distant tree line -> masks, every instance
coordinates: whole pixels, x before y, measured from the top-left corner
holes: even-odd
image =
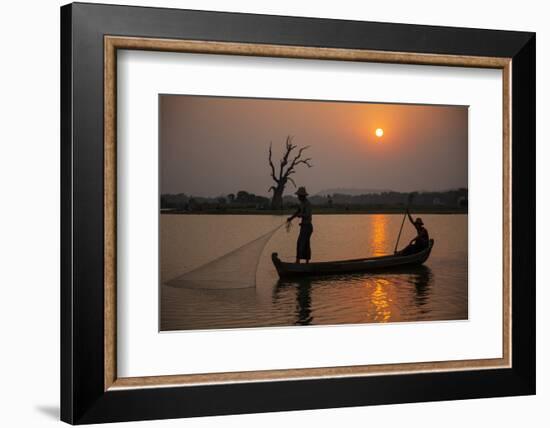
[[[233,193],[212,198],[188,195],[184,193],[176,194],[161,194],[161,209],[171,209],[181,211],[199,211],[216,209],[217,210],[224,210],[230,207],[233,209],[237,208],[242,209],[268,209],[270,205],[270,199],[266,197],[260,196],[241,190],[235,194]]]
[[[161,209],[182,212],[217,211],[240,210],[271,210],[272,206],[270,198],[253,194],[243,190],[234,193],[213,197],[190,196],[184,193],[176,194],[162,194],[160,200]],[[406,205],[410,193],[389,191],[389,192],[372,193],[357,195],[351,195],[339,193],[328,195],[313,195],[308,197],[314,207],[329,209],[334,208],[349,210],[348,209],[374,208],[378,209],[402,207]],[[468,190],[463,188],[439,192],[420,192],[416,194],[412,202],[412,207],[436,207],[454,209],[466,209],[468,205]],[[292,208],[298,204],[297,198],[291,195],[287,195],[282,198],[281,209]]]
[[[372,193],[357,195],[352,195],[337,193],[330,195],[322,196],[318,195],[310,196],[309,199],[313,205],[360,206],[371,206],[378,207],[406,205],[410,193],[389,191],[388,192]],[[416,193],[412,201],[412,206],[434,206],[455,207],[466,208],[468,203],[468,190],[464,188],[440,192],[420,192]]]

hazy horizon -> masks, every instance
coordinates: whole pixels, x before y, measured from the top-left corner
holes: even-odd
[[[361,193],[357,192],[362,189],[322,189],[318,192],[312,193],[308,190],[309,196],[322,196],[338,194],[349,196],[359,196],[380,193],[388,193],[392,192],[399,193],[443,193],[457,191],[461,189],[469,189],[465,186],[463,187],[435,190],[425,189],[421,189],[401,192],[390,189],[379,189],[381,190],[374,189]],[[259,194],[252,192],[245,188],[244,188],[231,192],[214,194],[210,195],[194,194],[186,192],[161,192],[162,195],[177,195],[179,194],[191,197],[201,197],[208,198],[225,197],[231,194],[235,194],[239,191],[244,191],[260,196],[268,197],[272,193],[266,194]],[[298,189],[293,187],[291,183],[284,195],[285,196],[291,196],[295,197],[294,192]]]
[[[160,189],[162,194],[185,194],[206,197],[225,195],[242,190],[262,196],[269,196],[268,188],[273,184],[268,161],[269,143],[273,143],[273,158],[276,168],[283,152],[286,135],[293,135],[293,143],[300,147],[310,145],[303,155],[312,159],[312,169],[300,164],[292,177],[298,186],[305,186],[311,195],[334,189],[359,190],[364,189],[401,192],[422,191],[444,191],[468,187],[468,107],[321,101],[286,100],[177,95],[160,95],[159,105],[160,163]],[[295,188],[289,183],[284,194],[293,194]],[[377,128],[385,130],[382,138],[374,135]]]

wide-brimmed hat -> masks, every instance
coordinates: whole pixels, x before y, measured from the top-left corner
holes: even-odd
[[[302,186],[298,188],[298,189],[295,193],[296,195],[301,196],[308,196],[308,194],[305,188],[305,187]]]
[[[415,224],[424,225],[424,224],[421,218],[416,218],[415,223]]]

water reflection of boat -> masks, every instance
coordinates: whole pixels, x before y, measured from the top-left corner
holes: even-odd
[[[375,257],[358,259],[335,261],[307,263],[302,263],[304,264],[284,262],[280,260],[277,253],[272,253],[272,261],[277,271],[280,278],[311,276],[324,275],[334,275],[370,272],[384,270],[402,269],[403,267],[422,265],[429,257],[435,241],[431,238],[428,248],[420,252],[407,255],[390,255]]]
[[[423,319],[431,310],[429,304],[431,296],[431,288],[433,284],[433,272],[427,265],[411,265],[393,268],[387,272],[380,270],[373,272],[318,276],[302,276],[277,279],[273,294],[274,303],[280,300],[287,302],[292,298],[295,303],[295,325],[301,325],[353,323],[364,322],[403,321],[409,318],[402,318],[405,310],[415,314],[416,319]],[[328,289],[334,289],[342,286],[355,288],[351,295],[355,304],[363,308],[362,313],[358,318],[356,313],[348,319],[342,319],[340,312],[337,318],[330,318],[331,315],[326,313],[326,298]],[[337,298],[342,295],[338,294],[330,294],[330,299]],[[397,294],[397,289],[404,290],[402,294]],[[313,300],[315,295],[316,304],[314,309]]]

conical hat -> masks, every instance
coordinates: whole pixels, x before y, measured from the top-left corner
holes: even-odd
[[[302,186],[298,188],[298,189],[295,193],[296,195],[301,196],[307,196],[308,194],[305,188],[305,187]]]

